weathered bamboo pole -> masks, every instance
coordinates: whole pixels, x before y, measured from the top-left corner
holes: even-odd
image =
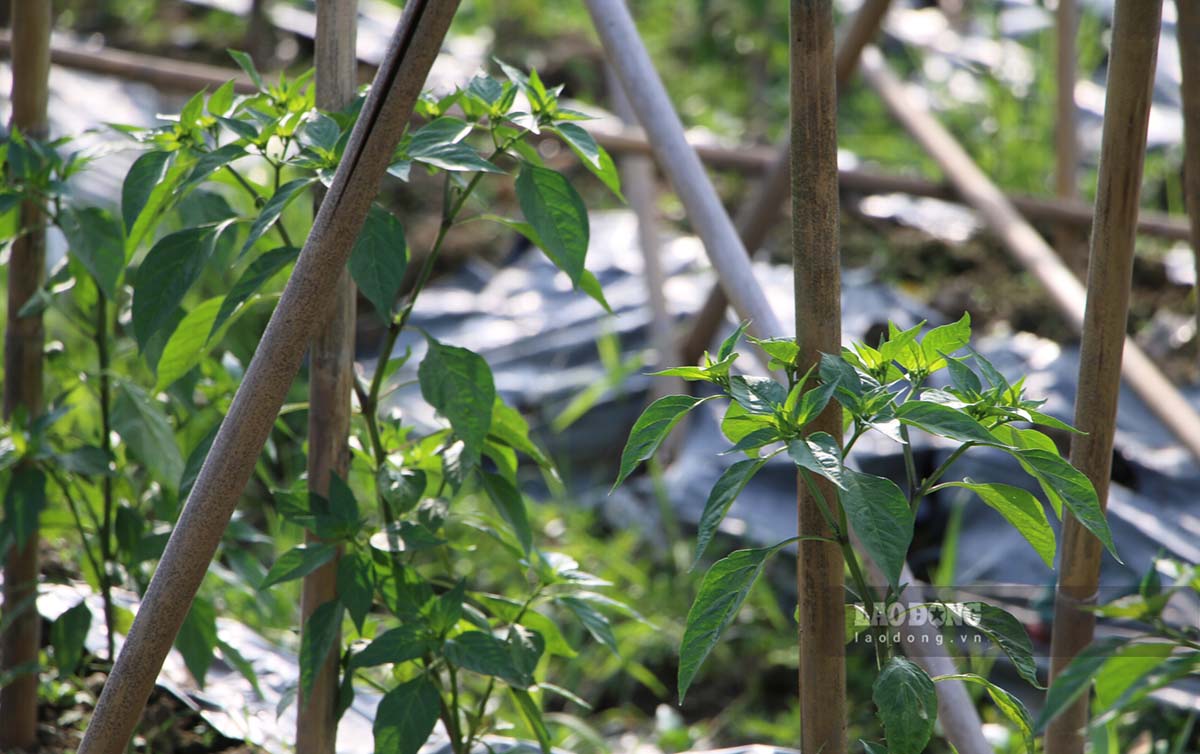
[[[45,273],[45,220],[36,204],[27,202],[19,209],[22,234],[13,242],[8,267],[7,294],[7,326],[5,331],[3,413],[7,422],[18,409],[26,414],[26,427],[43,409],[43,323],[41,313],[21,318],[19,310],[41,287]],[[52,10],[49,2],[23,2],[13,5],[12,88],[12,127],[35,139],[47,136],[47,117],[50,31],[52,26]],[[40,618],[35,601],[39,574],[39,535],[36,528],[24,542],[17,541],[6,554],[4,566],[3,617],[8,624],[0,636],[0,669],[12,670],[26,665],[36,667],[40,642]],[[0,749],[31,748],[36,744],[38,689],[37,670],[16,676],[0,690]]]
[[[837,100],[834,61],[834,25],[832,0],[792,0],[790,7],[790,151],[792,222],[792,250],[796,337],[802,369],[819,362],[822,353],[837,353],[841,346],[841,306],[837,145]],[[844,558],[838,543],[806,539],[810,537],[835,538],[835,533],[824,517],[820,504],[797,477],[798,549],[797,566],[801,751],[843,754],[847,751],[846,703]],[[809,426],[841,438],[841,407],[832,402]],[[837,517],[837,488],[821,478],[816,487]]]
[[[1013,256],[1043,285],[1051,301],[1075,329],[1083,331],[1086,293],[1082,285],[1035,230],[1023,220],[1003,194],[971,160],[964,150],[934,117],[907,95],[903,85],[887,68],[878,50],[870,48],[863,55],[863,73],[891,113],[938,164],[946,176]],[[1144,352],[1131,339],[1125,338],[1121,369],[1125,380],[1147,406],[1193,456],[1200,459],[1200,416]],[[1134,214],[1130,214],[1122,230],[1134,234]]]
[[[762,246],[782,207],[788,191],[791,168],[789,141],[785,140],[777,151],[763,177],[746,200],[739,208],[736,219],[736,226],[745,248],[752,253]],[[856,13],[836,49],[835,66],[838,92],[845,88],[857,67],[861,51],[875,37],[890,6],[890,0],[865,0]],[[713,285],[680,348],[683,364],[695,364],[713,340],[724,318],[728,300],[719,285]]]
[[[1075,0],[1059,0],[1056,12],[1056,63],[1055,180],[1056,196],[1061,199],[1075,199],[1078,194],[1077,186],[1078,148],[1075,88],[1077,75],[1076,60],[1076,40],[1078,25],[1078,11]],[[1086,247],[1077,228],[1065,223],[1056,228],[1055,241],[1060,257],[1079,275],[1086,270]]]
[[[349,467],[348,436],[351,418],[351,394],[353,381],[356,289],[346,268],[337,277],[332,311],[313,340],[309,354],[308,491],[328,499],[331,473],[347,479]],[[318,0],[316,7],[315,65],[316,105],[323,110],[339,110],[350,103],[356,91],[357,60],[355,55],[357,10],[355,0]],[[338,675],[341,638],[339,629],[308,694],[299,696],[295,746],[298,754],[333,754],[336,747],[337,726],[336,711],[339,693]],[[321,605],[336,599],[339,555],[303,579],[300,610],[302,635],[313,612]],[[325,196],[317,196],[317,213]],[[317,538],[310,532],[306,536],[311,542]]]
[[[781,332],[778,320],[765,297],[752,295],[757,285],[744,247],[697,155],[685,139],[683,127],[656,72],[623,0],[585,0],[609,64],[613,67],[658,159],[660,167],[673,185],[739,316],[752,321],[751,329],[757,333]]]
[[[166,656],[181,625],[259,455],[311,339],[328,315],[336,294],[332,282],[340,276],[428,74],[458,6],[458,0],[414,0],[408,3],[353,131],[343,157],[292,274],[217,435],[152,580],[124,646],[109,677],[78,754],[120,754],[128,742]]]
[[[1176,31],[1181,59],[1182,77],[1181,93],[1183,104],[1184,136],[1184,177],[1183,184],[1186,208],[1190,219],[1191,241],[1197,275],[1196,300],[1196,338],[1200,340],[1200,4],[1192,0],[1176,0],[1177,18]]]
[[[1075,424],[1084,434],[1072,436],[1070,459],[1093,483],[1103,509],[1107,504],[1122,365],[1122,343],[1128,360],[1130,348],[1125,336],[1135,247],[1133,222],[1138,210],[1163,0],[1118,0],[1115,6],[1093,234],[1091,244],[1086,305],[1075,408]],[[1102,546],[1070,513],[1064,510],[1062,542],[1051,647],[1051,681],[1092,641],[1096,615],[1085,608],[1096,605]],[[1086,693],[1049,724],[1045,738],[1046,754],[1083,754],[1089,703]]]

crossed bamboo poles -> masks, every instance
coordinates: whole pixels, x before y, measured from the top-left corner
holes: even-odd
[[[80,750],[84,754],[117,754],[125,746],[302,358],[304,351],[336,295],[325,281],[338,277],[362,222],[458,3],[454,0],[409,3],[313,230],[191,494],[102,695]],[[1149,107],[1147,69],[1152,72],[1162,0],[1118,0],[1097,213],[1092,242],[1088,303],[1081,316],[1084,344],[1080,385],[1098,391],[1079,403],[1076,423],[1093,433],[1071,455],[1105,497],[1123,349],[1127,364],[1141,353],[1124,340],[1134,229]],[[737,312],[754,319],[761,334],[783,334],[752,276],[744,247],[689,144],[620,0],[587,0],[607,53],[662,164],[689,212]],[[935,130],[918,139],[990,224],[1012,221],[1009,245],[1031,244],[1024,252],[1033,268],[1048,267],[1052,278],[1069,286],[1069,278],[1030,239],[1037,238],[984,175],[954,172],[974,166]],[[1071,617],[1073,601],[1094,595],[1099,559],[1088,557],[1092,543],[1068,515],[1058,614]],[[936,121],[906,99],[877,54],[868,53],[863,62],[869,84],[889,91],[884,102],[911,132]],[[793,132],[820,151],[815,155],[798,155],[792,169],[821,175],[825,194],[835,194],[828,159],[828,120],[803,122],[793,110]],[[828,3],[793,4],[793,14],[809,14],[816,32],[793,36],[794,60],[831,61]],[[845,750],[844,713],[822,716],[805,742],[832,754]],[[828,203],[812,213],[793,207],[794,239],[812,238],[830,228]],[[1078,752],[1078,718],[1062,717],[1047,739],[1053,754]],[[831,77],[814,76],[794,84],[793,95],[826,108],[833,97]],[[947,735],[960,751],[983,751],[977,717],[962,728],[947,726]],[[800,260],[797,273],[804,286],[821,287],[815,265],[828,265],[837,247],[825,241],[822,261]],[[1066,618],[1056,625],[1056,644],[1091,637],[1085,620]],[[814,317],[838,318],[826,279],[822,297],[797,325],[809,329]],[[813,674],[827,669],[819,663],[802,671],[802,688],[824,689],[826,702],[841,693]],[[1190,434],[1200,425],[1180,426],[1171,426],[1194,454],[1200,451]],[[833,576],[826,554],[801,552],[801,573],[812,559],[824,559],[824,573]],[[1195,413],[1181,402],[1179,420],[1189,420]],[[1063,307],[1074,322],[1079,303]],[[953,684],[939,684],[939,694],[951,694]],[[1058,625],[1079,627],[1075,633],[1059,632]],[[1197,129],[1194,114],[1188,122],[1189,135]],[[1189,207],[1196,206],[1195,190],[1189,192]],[[1166,380],[1157,389],[1173,392]]]

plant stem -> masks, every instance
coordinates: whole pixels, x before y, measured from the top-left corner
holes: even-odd
[[[935,484],[945,473],[968,449],[977,443],[971,442],[966,442],[958,448],[931,474],[924,480],[914,493],[910,501],[910,509],[915,514],[923,498],[932,491]]]
[[[97,282],[97,301],[95,331],[94,335],[98,356],[99,370],[101,429],[101,446],[107,460],[112,457],[110,405],[111,407],[110,360],[108,346],[109,331],[107,298]],[[100,538],[100,549],[103,568],[99,575],[103,599],[107,633],[107,649],[110,662],[115,659],[114,615],[110,569],[113,557],[112,547],[113,489],[111,475],[105,474],[102,480],[103,502]]]
[[[79,511],[79,507],[67,484],[56,472],[53,468],[46,466],[46,470],[51,478],[60,489],[67,503],[68,508],[74,521],[81,540],[84,555],[99,578],[103,579],[102,571],[95,555],[87,544],[87,533],[84,527]]]

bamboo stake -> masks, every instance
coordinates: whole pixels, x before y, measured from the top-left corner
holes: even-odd
[[[1184,185],[1185,201],[1190,221],[1191,241],[1197,274],[1196,303],[1197,328],[1196,339],[1200,342],[1200,4],[1192,0],[1176,0],[1177,18],[1176,31],[1180,53],[1182,73],[1182,89],[1185,152],[1184,157]]]
[[[1115,8],[1100,161],[1094,231],[1092,237],[1074,424],[1086,434],[1072,436],[1070,460],[1092,481],[1103,509],[1107,503],[1122,364],[1122,342],[1127,360],[1131,350],[1126,338],[1135,238],[1132,225],[1138,209],[1163,0],[1118,0]],[[1096,614],[1080,607],[1095,606],[1102,552],[1101,543],[1064,510],[1062,544],[1051,648],[1051,681],[1092,641]],[[1045,740],[1047,754],[1082,754],[1089,701],[1086,694],[1048,725]]]
[[[356,288],[347,270],[343,268],[335,284],[334,303],[331,313],[313,340],[309,359],[308,491],[328,499],[331,473],[346,479],[349,468],[348,436],[351,418],[351,393],[353,380]],[[326,110],[338,110],[348,105],[355,95],[357,67],[355,52],[357,9],[354,0],[318,0],[316,7],[315,74],[317,107]],[[309,694],[299,696],[296,735],[296,754],[333,754],[336,747],[337,728],[336,711],[339,693],[338,673],[341,641],[340,626]],[[301,599],[301,633],[306,630],[307,621],[318,607],[337,598],[337,575],[340,550],[332,560],[304,578]],[[309,532],[305,536],[310,542],[318,539]],[[323,196],[317,196],[318,213]]]
[[[887,68],[878,50],[871,48],[863,52],[863,74],[892,114],[937,163],[952,183],[1014,257],[1043,285],[1051,301],[1077,330],[1083,331],[1086,290],[1036,231],[1023,220],[1003,194],[972,161],[963,149],[929,112],[918,105],[908,96],[902,84]],[[1200,416],[1144,352],[1131,339],[1125,338],[1122,369],[1125,380],[1147,406],[1193,456],[1200,459]],[[1134,234],[1135,204],[1122,230]]]
[[[78,754],[119,754],[123,751],[248,479],[310,341],[334,304],[335,288],[331,283],[342,271],[449,26],[459,3],[455,0],[415,0],[407,4],[333,180],[291,276],[213,444],[143,600],[128,637],[105,686]]]
[[[744,248],[697,155],[685,139],[683,127],[643,45],[623,0],[586,0],[586,4],[610,65],[614,68],[658,158],[660,166],[676,190],[739,316],[752,321],[751,329],[758,333],[778,333],[782,328],[765,297],[753,295],[757,284]]]
[[[12,243],[7,282],[7,326],[5,331],[3,413],[6,422],[20,408],[26,413],[26,427],[43,409],[43,323],[41,313],[21,318],[18,311],[41,287],[45,273],[45,220],[35,203],[25,203],[20,209],[21,227],[29,229]],[[51,4],[22,2],[12,8],[14,43],[12,49],[12,125],[34,139],[47,136],[49,41],[52,19]],[[0,636],[0,669],[11,670],[28,664],[36,667],[40,642],[40,617],[36,606],[39,536],[36,528],[23,545],[15,545],[7,552],[4,565],[3,604],[5,621],[12,620]],[[0,749],[31,748],[36,744],[38,675],[35,670],[16,677],[0,690]]]
[[[162,90],[192,93],[206,87],[212,89],[233,78],[237,92],[250,93],[256,90],[243,72],[230,68],[191,63],[104,47],[93,50],[83,50],[52,42],[51,59],[54,64],[150,84]],[[916,177],[880,173],[872,170],[843,169],[838,176],[842,190],[860,193],[902,193],[960,203],[964,201],[951,186]],[[713,168],[737,171],[750,175],[760,175],[781,164],[785,171],[788,163],[779,159],[777,148],[749,145],[732,147],[691,140],[691,145],[703,162]],[[1086,232],[1092,221],[1092,207],[1084,202],[1006,193],[1008,199],[1028,220],[1078,226],[1081,233]],[[635,154],[653,156],[653,151],[640,128],[614,129],[593,123],[583,123],[600,145],[615,155]],[[1138,219],[1138,233],[1173,240],[1190,241],[1191,235],[1187,220],[1160,213],[1142,212]],[[11,50],[11,38],[6,30],[0,29],[0,54]],[[765,222],[772,223],[776,217],[772,216]]]
[[[736,226],[745,248],[752,253],[761,247],[776,219],[787,195],[791,169],[789,141],[785,140],[772,159],[763,178],[738,210]],[[875,37],[890,6],[890,0],[865,0],[852,20],[836,51],[835,63],[837,88],[839,92],[845,88],[856,69],[862,49]],[[719,285],[714,284],[681,347],[682,362],[686,364],[695,364],[713,340],[724,318],[728,300]]]
[[[837,138],[837,111],[832,0],[792,0],[790,8],[790,114],[791,168],[792,240],[796,339],[801,348],[797,359],[804,369],[819,361],[822,353],[837,353],[841,346],[841,312]],[[844,562],[840,545],[806,537],[836,538],[816,499],[797,478],[798,546],[797,566],[801,751],[843,754],[847,751],[846,703]],[[832,402],[809,426],[840,439],[842,427],[841,408]],[[816,485],[835,517],[839,515],[836,488],[823,478]]]
[[[1063,199],[1077,198],[1078,143],[1076,125],[1076,106],[1074,92],[1077,75],[1076,64],[1076,39],[1078,27],[1078,13],[1075,0],[1058,0],[1056,15],[1056,84],[1055,157],[1056,161],[1055,178],[1056,196]],[[1086,271],[1086,248],[1077,229],[1065,223],[1056,228],[1055,240],[1059,254],[1078,275]]]

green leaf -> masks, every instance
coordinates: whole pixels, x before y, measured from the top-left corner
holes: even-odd
[[[920,400],[909,400],[900,405],[896,410],[896,416],[901,422],[918,428],[932,434],[960,442],[973,442],[996,445],[996,438],[977,421],[963,411],[943,404]]]
[[[446,540],[439,537],[425,525],[411,521],[397,521],[371,536],[369,542],[371,546],[379,550],[391,552],[410,552],[433,548],[446,544]]]
[[[738,343],[750,325],[750,320],[743,320],[733,332],[722,341],[717,353],[716,362],[724,362],[734,356],[735,349]]]
[[[1100,708],[1107,708],[1115,703],[1136,683],[1145,675],[1159,668],[1165,659],[1177,648],[1173,642],[1141,642],[1124,646],[1115,652],[1102,666],[1095,676],[1096,701]]]
[[[50,626],[50,642],[54,652],[55,663],[63,677],[74,676],[83,657],[86,637],[91,624],[92,614],[85,601],[81,599],[77,604],[60,615]]]
[[[316,112],[306,122],[300,134],[302,142],[309,146],[330,152],[334,150],[341,135],[341,130],[335,120],[324,113]]]
[[[300,673],[300,695],[302,699],[308,698],[314,683],[322,669],[326,659],[339,638],[344,608],[336,598],[318,606],[309,617],[303,627],[299,657]],[[335,665],[333,672],[337,673]]]
[[[770,547],[736,551],[713,565],[705,575],[697,596],[688,613],[680,654],[678,674],[678,691],[681,705],[699,668],[737,614],[762,570],[768,558],[793,540],[789,539]]]
[[[155,391],[163,390],[185,375],[205,358],[208,352],[209,335],[224,301],[221,296],[204,301],[185,316],[168,339],[156,366],[156,376]]]
[[[486,472],[480,476],[485,491],[500,515],[514,532],[524,553],[528,555],[532,546],[532,533],[526,511],[524,498],[515,487],[500,475]]]
[[[589,223],[586,209],[582,200],[566,178],[553,170],[523,163],[516,182],[517,197],[523,213],[542,243],[541,247],[553,263],[566,273],[574,285],[578,286],[583,273],[589,238]]]
[[[377,636],[361,651],[352,655],[351,668],[372,667],[389,663],[397,664],[420,658],[431,648],[431,642],[423,635],[415,624],[407,624],[391,629]]]
[[[276,560],[257,589],[264,590],[275,584],[304,577],[331,560],[336,553],[336,546],[328,543],[301,544],[286,552]]]
[[[849,522],[867,553],[879,567],[893,587],[898,587],[900,576],[913,535],[914,517],[907,500],[897,485],[888,479],[844,468],[842,472],[843,488],[838,493]]]
[[[421,675],[389,691],[379,703],[373,727],[376,754],[417,754],[431,734],[440,712],[440,698],[437,690],[425,676]]]
[[[183,188],[179,183],[192,168],[192,160],[175,152],[176,156],[168,165],[165,173],[159,182],[154,185],[147,195],[132,226],[126,230],[124,242],[124,258],[131,258],[143,241],[153,237],[152,231],[161,218],[164,211],[182,195]]]
[[[788,454],[797,465],[827,479],[840,489],[847,489],[843,480],[843,465],[840,446],[832,436],[824,432],[817,432],[804,439],[796,439],[788,442]]]
[[[498,678],[514,688],[526,689],[534,684],[532,676],[516,665],[508,643],[482,631],[467,631],[446,641],[443,652],[448,661],[459,667],[479,674]]]
[[[178,193],[182,193],[202,183],[216,172],[238,159],[249,154],[241,143],[233,142],[204,153],[200,154],[188,173],[186,178],[178,189]]]
[[[227,48],[227,52],[249,77],[257,89],[265,92],[266,88],[262,79],[252,59],[247,53],[240,51]]]
[[[1118,649],[1127,643],[1128,639],[1121,637],[1111,637],[1097,640],[1081,651],[1053,680],[1046,696],[1045,704],[1034,726],[1035,732],[1040,734],[1048,723],[1056,717],[1088,690],[1095,675]]]
[[[19,547],[23,547],[37,534],[40,514],[46,504],[45,488],[46,484],[45,474],[35,466],[23,464],[16,467],[9,480],[4,499],[4,518],[0,525],[0,531],[6,536],[0,536],[0,545],[4,545],[8,535],[13,537],[12,543]]]
[[[133,455],[141,461],[158,481],[171,490],[176,490],[183,471],[183,460],[172,429],[160,403],[153,399],[137,386],[125,381],[119,381],[115,387],[115,397],[112,415],[112,425]]]
[[[594,174],[620,201],[625,201],[621,189],[619,173],[613,160],[606,150],[598,145],[590,133],[575,123],[559,123],[550,129],[559,136],[576,155],[590,172]]]
[[[1110,529],[1094,488],[1088,478],[1055,452],[1038,449],[1011,451],[1043,485],[1058,495],[1066,506],[1082,525],[1096,536],[1118,562],[1122,562],[1116,551]]]
[[[206,674],[214,658],[214,653],[217,643],[216,610],[212,603],[205,599],[197,597],[193,602],[175,640],[175,646],[180,652],[189,671],[200,688],[204,688]]]
[[[516,702],[518,710],[538,741],[543,754],[552,754],[552,740],[544,720],[540,707],[527,690],[514,688],[509,691]]]
[[[961,319],[954,323],[934,328],[927,333],[921,342],[921,347],[927,366],[927,370],[932,373],[947,365],[944,356],[949,356],[968,345],[970,340],[971,330],[971,321],[969,313],[964,313]]]
[[[618,477],[611,489],[618,487],[640,463],[652,457],[673,428],[688,412],[710,398],[695,398],[684,395],[671,395],[658,399],[648,406],[635,423],[622,453]]]
[[[571,612],[580,622],[593,638],[605,646],[615,655],[620,656],[619,649],[609,619],[588,603],[575,597],[561,597],[556,600]]]
[[[759,414],[751,414],[737,402],[730,402],[721,423],[721,429],[726,438],[736,445],[752,434],[764,430],[778,431],[771,417]]]
[[[256,242],[274,226],[288,206],[310,186],[318,180],[314,177],[296,179],[282,185],[263,206],[258,216],[251,225],[248,236],[239,254],[244,255],[254,246]]]
[[[578,288],[595,301],[609,314],[613,314],[613,310],[604,295],[602,287],[593,273],[585,269],[582,273],[579,281]]]
[[[360,291],[370,300],[385,322],[390,322],[396,297],[403,282],[408,262],[408,252],[403,227],[393,214],[373,205],[354,246],[349,262],[350,272]]]
[[[1027,540],[1048,567],[1052,570],[1056,547],[1054,531],[1049,524],[1042,504],[1034,495],[1023,489],[999,483],[977,483],[966,477],[962,482],[951,482],[944,486],[967,488],[976,493],[983,502],[997,511]]]
[[[299,250],[293,247],[284,246],[266,252],[257,257],[241,275],[225,297],[208,336],[210,342],[228,319],[241,311],[240,306],[259,290],[261,286],[287,265],[297,258]]]
[[[699,522],[696,546],[691,569],[695,568],[713,538],[731,506],[749,481],[766,462],[766,458],[739,461],[726,469],[710,491]]]
[[[125,267],[125,254],[122,233],[117,221],[106,212],[97,208],[89,207],[80,209],[69,208],[60,215],[60,226],[68,244],[68,253],[79,261],[90,274],[108,299],[113,300],[117,297],[118,285]]]
[[[963,623],[984,634],[1007,655],[1020,675],[1032,685],[1038,688],[1044,688],[1039,682],[1037,676],[1037,666],[1034,659],[1032,642],[1020,621],[1002,608],[982,602],[969,602],[967,603],[942,603],[947,610],[961,619]]]
[[[949,358],[947,364],[953,386],[958,390],[969,395],[979,395],[982,391],[982,384],[979,378],[961,359]]]
[[[1017,698],[1005,690],[976,674],[965,673],[939,676],[934,678],[935,682],[948,681],[946,680],[968,682],[984,686],[993,702],[1008,719],[1020,730],[1027,754],[1035,754],[1035,744],[1030,714],[1024,704]]]
[[[233,104],[235,96],[235,79],[229,79],[215,90],[212,95],[210,95],[206,104],[206,109],[210,115],[217,116],[222,116],[228,113]]]
[[[878,714],[884,725],[889,754],[922,754],[932,734],[937,716],[937,694],[932,680],[919,666],[901,657],[893,657],[882,670],[874,683],[873,700],[878,710]]]
[[[448,420],[456,436],[464,442],[463,456],[472,465],[477,465],[490,428],[495,392],[493,377],[485,359],[464,348],[444,345],[427,334],[428,350],[418,369],[418,378],[423,398],[435,409]]]
[[[338,562],[336,581],[338,598],[345,607],[359,633],[363,632],[364,622],[372,606],[374,593],[375,579],[373,560],[368,552],[356,548],[346,553]]]
[[[781,408],[787,399],[787,390],[781,385],[768,378],[737,375],[730,378],[730,393],[733,399],[749,413],[765,415],[773,415],[777,409]]]
[[[135,160],[125,177],[122,188],[121,203],[122,218],[126,232],[131,232],[155,189],[165,181],[173,153],[162,151],[151,151],[143,154]]]
[[[424,493],[427,485],[427,476],[423,471],[410,469],[395,469],[389,466],[383,466],[377,474],[376,483],[378,492],[393,508],[396,513],[405,513],[415,507]]]
[[[149,339],[169,321],[188,291],[199,277],[214,248],[217,235],[215,228],[201,227],[182,230],[163,237],[151,249],[137,270],[134,286],[132,313],[134,332],[140,348],[144,350]]]

